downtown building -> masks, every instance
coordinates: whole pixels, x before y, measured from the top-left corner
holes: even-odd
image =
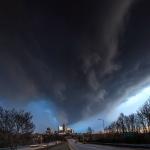
[[[64,124],[62,126],[58,126],[58,134],[63,134],[61,135],[69,134],[73,134],[74,133],[73,129],[68,127]]]

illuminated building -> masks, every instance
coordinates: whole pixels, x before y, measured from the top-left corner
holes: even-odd
[[[72,134],[73,133],[73,129],[72,129],[68,127],[67,128],[65,124],[61,125],[63,126],[58,126],[58,133],[61,134]]]

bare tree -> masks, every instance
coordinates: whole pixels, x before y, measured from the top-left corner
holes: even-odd
[[[128,132],[135,132],[135,125],[136,121],[135,118],[135,114],[130,114],[132,115],[126,116],[124,118],[126,130]]]
[[[121,133],[128,132],[139,132],[137,133],[142,132],[150,132],[150,97],[143,106],[138,110],[136,114],[132,114],[128,116],[125,116],[122,112],[120,115],[117,120],[117,121],[112,122],[109,126],[105,128],[105,131],[110,132],[117,132]]]
[[[125,124],[125,117],[123,113],[121,113],[117,121],[119,125],[120,131],[120,132],[124,133],[126,131]]]
[[[141,132],[141,128],[142,128],[141,122],[139,118],[138,114],[135,114],[135,132],[140,133]]]
[[[26,141],[24,140],[26,136],[30,136],[34,129],[34,125],[32,121],[32,115],[28,112],[21,111],[17,111],[14,109],[10,110],[0,107],[0,140],[3,141],[5,147],[9,145],[10,147],[14,147],[14,145],[16,145],[21,142],[21,138],[22,139],[24,143]]]
[[[138,111],[137,113],[137,117],[139,118],[137,118],[141,125],[141,128],[142,132],[147,132],[147,126],[145,118],[141,112],[142,111]]]
[[[145,127],[146,131],[150,132],[150,98],[143,106],[140,110],[140,114],[142,115],[143,119],[145,122]]]
[[[126,129],[127,132],[131,132],[131,124],[129,116],[124,116],[124,121]]]

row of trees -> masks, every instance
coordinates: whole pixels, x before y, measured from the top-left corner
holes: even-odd
[[[9,110],[4,108],[0,107],[0,146],[3,147],[7,146],[12,147],[16,146],[18,144],[26,144],[27,141],[31,141],[31,134],[34,130],[35,127],[32,121],[32,117],[31,113],[22,111],[18,111],[14,109]]]
[[[122,113],[120,115],[116,121],[112,122],[109,126],[105,128],[105,132],[108,133],[124,133],[128,132],[137,133],[150,133],[150,98],[137,112],[137,113],[129,115],[130,116],[127,116]]]

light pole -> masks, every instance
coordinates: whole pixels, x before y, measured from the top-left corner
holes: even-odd
[[[103,131],[104,133],[105,123],[104,125],[104,120],[100,118],[97,120],[101,120],[103,124]]]

